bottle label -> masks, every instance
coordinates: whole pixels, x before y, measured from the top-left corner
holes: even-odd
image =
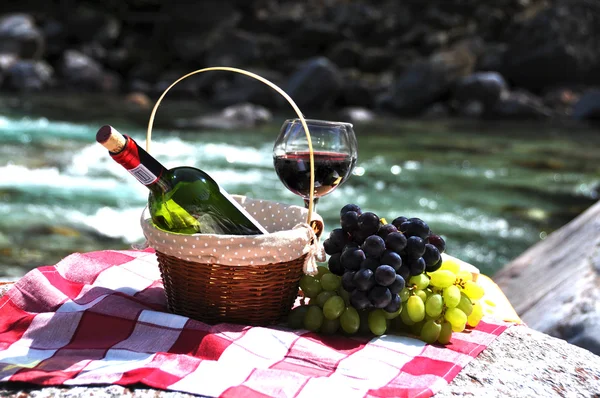
[[[140,164],[133,168],[128,170],[138,181],[144,185],[149,185],[155,182],[158,178],[158,176],[154,175],[147,167],[142,164]]]

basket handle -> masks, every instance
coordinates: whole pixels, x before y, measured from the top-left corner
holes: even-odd
[[[241,74],[255,79],[265,84],[277,92],[287,100],[297,114],[302,124],[308,141],[310,165],[310,183],[309,204],[307,218],[307,223],[311,225],[315,231],[319,236],[322,231],[322,225],[312,225],[311,221],[313,209],[314,191],[314,156],[311,138],[306,121],[300,110],[291,97],[275,84],[268,80],[254,73],[242,69],[230,67],[208,67],[191,72],[179,78],[166,88],[155,104],[150,116],[147,130],[146,143],[146,151],[150,154],[151,136],[153,124],[157,110],[162,100],[170,89],[183,80],[193,75],[209,71],[227,71]]]

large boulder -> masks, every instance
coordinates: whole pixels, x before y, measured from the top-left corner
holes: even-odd
[[[41,31],[36,25],[32,16],[25,14],[11,14],[0,17],[0,53],[8,53],[17,55],[21,58],[28,59],[34,59],[39,58],[43,55],[44,49],[44,37]]]
[[[578,102],[574,105],[572,113],[572,117],[577,120],[600,120],[600,90],[590,90],[582,95]]]
[[[105,72],[103,66],[90,57],[78,51],[72,50],[66,50],[59,64],[59,70],[65,84],[68,88],[85,89],[96,91],[116,91],[119,87],[119,79],[116,75]]]
[[[71,42],[84,43],[93,41],[105,45],[114,43],[118,38],[121,32],[121,23],[119,19],[99,8],[93,7],[87,4],[82,4],[70,10],[65,19],[65,29]]]
[[[301,109],[320,109],[328,107],[337,99],[340,94],[343,84],[339,70],[331,61],[324,57],[318,57],[307,60],[299,66],[289,79],[284,89],[292,98]]]
[[[450,92],[454,85],[459,79],[472,74],[479,50],[479,42],[462,42],[449,50],[436,53],[424,60],[418,61],[407,68],[392,84],[390,91],[379,99],[379,106],[386,110],[389,110],[399,115],[415,115],[421,112],[429,105],[435,102]]]
[[[508,86],[502,75],[496,72],[478,72],[458,80],[454,92],[454,99],[461,102],[478,101],[487,106],[493,106],[503,94],[508,93]]]
[[[489,119],[510,119],[514,120],[521,119],[546,119],[554,116],[554,112],[543,103],[542,99],[524,90],[515,91],[503,94],[495,103],[492,108],[487,109],[484,115]]]
[[[11,65],[6,71],[4,86],[9,89],[17,91],[23,91],[27,92],[34,91],[40,91],[50,86],[51,86],[54,73],[53,69],[49,64],[44,61],[24,60],[19,60]]]
[[[513,84],[530,90],[537,91],[549,86],[579,83],[595,84],[600,83],[600,3],[595,0],[556,0],[529,19],[526,15],[520,17],[506,33],[508,48],[504,55],[501,73]]]

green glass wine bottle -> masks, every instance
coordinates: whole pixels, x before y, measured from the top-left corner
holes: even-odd
[[[143,149],[130,137],[121,134],[111,126],[105,125],[97,131],[96,140],[106,148],[112,158],[130,172],[137,180],[149,189],[148,206],[153,223],[159,228],[173,233],[188,234],[201,233],[243,235],[255,235],[268,233],[245,209],[225,192],[208,174],[196,168],[184,166],[167,169]]]

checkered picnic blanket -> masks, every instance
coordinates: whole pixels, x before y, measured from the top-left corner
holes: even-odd
[[[133,384],[140,383],[156,388],[220,397],[244,396],[251,397],[314,397],[321,396],[368,397],[429,396],[440,390],[456,376],[464,367],[510,325],[487,317],[469,333],[455,334],[451,344],[445,347],[427,344],[407,336],[385,335],[379,338],[331,336],[323,336],[305,331],[291,331],[282,326],[268,328],[229,324],[210,325],[166,312],[166,302],[154,252],[150,249],[143,251],[103,251],[70,255],[55,266],[41,267],[30,272],[0,299],[0,382],[22,381],[43,385]]]

